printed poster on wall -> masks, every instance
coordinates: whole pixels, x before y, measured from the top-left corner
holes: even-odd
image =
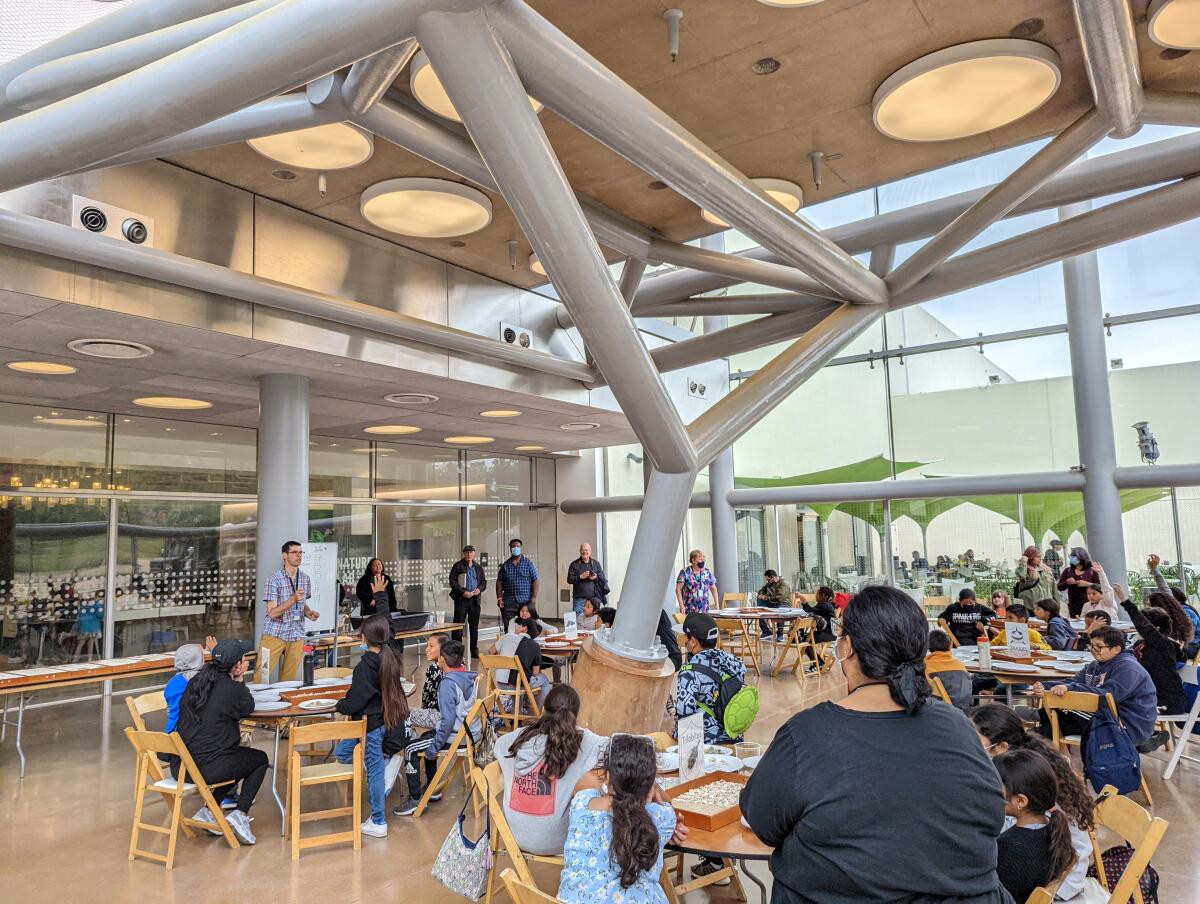
[[[699,712],[678,720],[677,727],[678,752],[679,760],[679,771],[681,782],[687,782],[705,775],[704,760],[704,712]]]
[[[1009,655],[1020,658],[1030,658],[1031,650],[1028,624],[1018,622],[1005,622],[1005,630]]]

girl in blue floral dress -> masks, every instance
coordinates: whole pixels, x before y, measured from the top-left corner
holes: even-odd
[[[675,831],[675,814],[669,805],[650,802],[656,776],[655,748],[649,738],[630,735],[614,735],[609,744],[605,766],[607,782],[603,788],[577,791],[569,807],[569,823],[558,897],[568,904],[666,904],[667,899],[658,881],[663,867],[662,849]]]

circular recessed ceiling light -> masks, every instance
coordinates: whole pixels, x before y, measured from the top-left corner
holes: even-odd
[[[132,400],[134,404],[141,407],[176,410],[201,410],[211,408],[212,402],[204,400],[182,397],[153,396],[136,398]]]
[[[144,344],[126,340],[86,338],[71,341],[66,344],[68,348],[78,353],[98,358],[113,359],[135,359],[151,356],[154,352],[152,348]]]
[[[545,446],[541,445],[520,445],[515,447],[516,451],[532,452],[545,450]]]
[[[385,401],[395,404],[404,405],[421,405],[433,403],[439,400],[438,396],[430,393],[412,392],[406,393],[396,393],[385,396]]]
[[[528,265],[530,270],[536,274],[543,276],[547,276],[546,271],[536,253],[532,253],[529,257]]]
[[[1156,43],[1164,47],[1181,49],[1200,49],[1200,0],[1153,0],[1148,8],[1147,27],[1149,37]]]
[[[598,423],[588,422],[570,422],[560,425],[560,429],[570,432],[584,432],[596,429],[600,426]]]
[[[445,180],[426,178],[399,178],[378,183],[365,190],[361,196],[360,209],[363,217],[377,227],[398,234],[429,238],[442,238],[473,233],[487,226],[492,219],[492,204],[485,194],[465,185]]]
[[[876,127],[885,135],[903,141],[942,141],[972,136],[1007,125],[1037,110],[1054,95],[1062,79],[1058,55],[1049,47],[1033,41],[1005,38],[977,41],[949,47],[927,55],[901,68],[881,84],[873,97],[873,116]]]
[[[509,418],[516,417],[522,414],[520,410],[506,409],[488,409],[480,412],[480,416],[490,418]]]
[[[13,361],[6,364],[9,369],[22,373],[42,375],[65,375],[77,373],[77,368],[71,365],[41,361]]]
[[[406,435],[421,432],[421,428],[415,426],[398,424],[390,424],[388,425],[378,425],[365,428],[364,432],[371,434],[388,435]]]
[[[801,188],[794,183],[784,180],[772,178],[755,178],[750,180],[761,189],[778,204],[791,214],[796,214],[799,210],[803,203],[803,193]],[[701,216],[705,221],[721,227],[727,227],[730,225],[717,215],[707,210],[701,209]]]
[[[410,67],[410,88],[414,97],[427,109],[444,118],[461,123],[461,117],[455,108],[438,76],[434,70],[427,55],[423,50],[419,50],[413,58]],[[540,112],[544,105],[530,96],[529,101],[535,112]]]
[[[339,122],[247,140],[249,146],[264,157],[294,168],[318,171],[346,169],[362,164],[373,155],[373,135],[348,123]]]
[[[494,442],[494,437],[466,435],[460,436],[452,436],[446,437],[442,440],[447,443],[466,445],[484,444]]]

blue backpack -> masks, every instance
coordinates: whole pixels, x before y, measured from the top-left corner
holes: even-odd
[[[1140,756],[1134,744],[1102,698],[1090,725],[1083,751],[1084,775],[1094,789],[1100,789],[1107,785],[1113,786],[1122,795],[1137,791],[1141,785]]]

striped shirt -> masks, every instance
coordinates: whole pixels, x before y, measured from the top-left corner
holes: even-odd
[[[264,590],[263,599],[269,606],[277,606],[282,604],[298,590],[304,591],[304,599],[295,603],[276,618],[266,615],[263,622],[263,633],[289,642],[301,639],[304,635],[304,616],[305,600],[312,595],[311,579],[306,573],[298,570],[295,583],[285,569],[281,569],[269,578]]]

